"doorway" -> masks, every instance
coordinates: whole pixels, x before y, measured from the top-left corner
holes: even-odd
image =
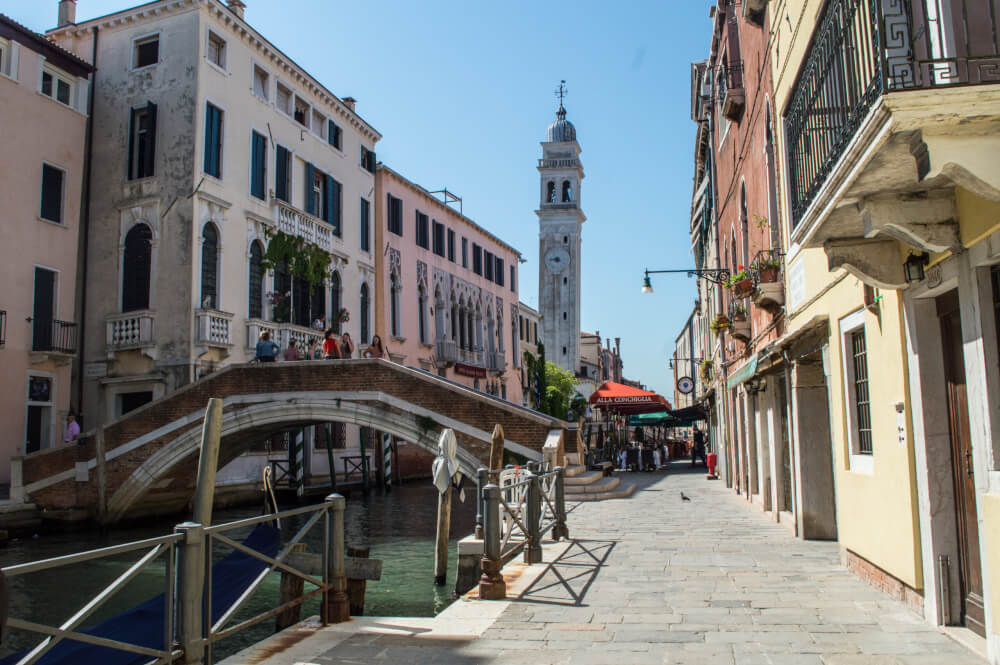
[[[55,295],[56,273],[52,270],[36,267],[34,277],[33,311],[32,315],[33,327],[32,351],[50,351],[53,347],[53,322],[55,310]]]
[[[972,451],[958,291],[953,291],[936,299],[937,313],[940,324],[942,352],[944,364],[944,384],[951,451],[951,463],[958,539],[961,623],[985,638],[985,619],[975,487],[973,455]]]

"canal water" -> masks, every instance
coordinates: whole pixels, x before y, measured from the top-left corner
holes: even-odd
[[[433,563],[437,502],[437,490],[426,480],[395,487],[390,493],[353,494],[348,498],[345,516],[346,544],[370,546],[370,558],[383,560],[382,578],[367,584],[365,614],[372,616],[434,616],[452,602],[457,566],[455,542],[449,548],[448,584],[440,588],[433,583]],[[79,564],[10,579],[10,616],[55,625],[62,623],[145,553],[135,552],[125,556]],[[168,534],[183,516],[101,534],[96,531],[45,534],[11,541],[7,548],[0,548],[0,567],[52,557]],[[157,561],[126,586],[107,606],[96,613],[85,623],[90,626],[163,592],[165,585],[165,563]],[[215,645],[213,660],[219,660],[274,633],[273,617]],[[246,619],[278,605],[280,574],[273,572],[233,623]],[[474,492],[466,492],[466,502],[453,499],[451,530],[452,541],[473,533],[475,518]],[[35,645],[42,637],[13,630],[3,641],[0,656]],[[259,508],[233,508],[215,512],[212,523],[220,524],[261,514]],[[292,538],[308,516],[281,521],[283,543]],[[305,539],[309,551],[321,552],[323,532],[320,521]],[[306,602],[302,618],[319,614],[319,598]],[[214,557],[219,559],[232,551],[217,545]],[[229,537],[240,541],[249,530],[227,533]]]

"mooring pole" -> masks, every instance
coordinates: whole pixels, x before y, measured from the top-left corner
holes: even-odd
[[[525,512],[522,516],[527,527],[526,540],[523,553],[523,561],[527,564],[533,564],[542,562],[542,552],[540,530],[541,504],[541,496],[540,479],[535,471],[529,470],[526,475],[528,480]]]
[[[340,623],[350,619],[349,608],[349,601],[346,589],[344,514],[346,503],[344,497],[339,494],[332,494],[326,497],[326,501],[329,505],[330,517],[329,551],[327,555],[328,563],[328,577],[330,588],[326,595],[326,611],[325,615],[327,623]]]
[[[222,408],[222,400],[217,398],[210,398],[205,412],[198,469],[196,490],[193,505],[193,512],[192,521],[203,526],[211,525],[212,510],[214,499],[214,493],[221,434]]]
[[[332,423],[325,423],[326,441],[326,447],[329,469],[329,473],[331,485],[331,491],[336,493],[336,473],[334,456],[332,450],[332,427],[336,425]]]
[[[361,458],[362,482],[363,490],[366,495],[369,491],[369,485],[370,481],[369,476],[369,470],[366,451],[366,444],[367,432],[372,430],[366,430],[366,435],[361,436],[359,445]]]
[[[477,471],[476,505],[477,511],[475,529],[475,539],[483,540],[483,520],[484,506],[483,491],[489,483],[489,470],[483,467],[479,467]]]
[[[96,459],[96,475],[98,502],[97,507],[99,524],[103,527],[106,523],[107,519],[107,496],[106,492],[107,484],[106,453],[105,445],[104,426],[98,428],[95,437]]]
[[[502,469],[504,445],[504,431],[500,423],[496,424],[492,434],[489,463],[489,470],[496,471]]]
[[[438,503],[435,557],[434,581],[437,586],[443,586],[446,582],[448,559],[448,548],[450,533],[451,502],[453,490],[450,484],[445,492],[439,492]]]
[[[483,489],[484,516],[484,554],[481,562],[482,574],[479,584],[479,595],[482,600],[504,600],[506,596],[506,589],[504,580],[500,572],[502,566],[500,547],[500,499],[501,489],[496,485],[491,483]]]
[[[193,665],[199,665],[204,662],[205,644],[203,632],[203,601],[205,566],[204,538],[203,525],[192,522],[186,522],[175,526],[174,532],[184,535],[178,546],[179,558],[177,610],[179,614],[178,629],[179,639],[184,651],[184,662]]]

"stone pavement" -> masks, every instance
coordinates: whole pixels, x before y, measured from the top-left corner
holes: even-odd
[[[985,661],[923,621],[907,607],[862,583],[840,565],[836,543],[797,540],[718,482],[705,481],[703,473],[684,472],[685,465],[668,474],[631,474],[641,487],[631,498],[576,505],[568,519],[573,543],[512,602],[459,601],[435,619],[360,620],[313,632],[281,657],[256,657],[248,652],[225,662],[310,665],[374,663],[498,664],[649,665],[983,665]],[[692,499],[682,503],[680,491]]]

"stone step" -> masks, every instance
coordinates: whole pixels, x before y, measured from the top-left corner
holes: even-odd
[[[568,465],[565,469],[565,476],[567,479],[578,476],[587,472],[585,467],[581,465],[574,465]]]
[[[565,481],[565,485],[566,487],[587,485],[598,482],[604,478],[604,475],[598,471],[584,471],[584,472],[571,476],[567,474]]]
[[[586,502],[614,499],[629,498],[635,491],[637,486],[625,480],[619,484],[612,490],[596,493],[588,493],[576,495],[570,495],[567,491],[566,499],[579,502],[588,501]]]
[[[619,478],[613,476],[607,477],[602,477],[598,474],[599,480],[585,484],[572,485],[568,484],[565,485],[565,496],[568,498],[575,498],[583,494],[597,494],[615,489],[621,482]]]
[[[579,464],[579,453],[575,452],[565,452],[566,463],[567,467]]]

